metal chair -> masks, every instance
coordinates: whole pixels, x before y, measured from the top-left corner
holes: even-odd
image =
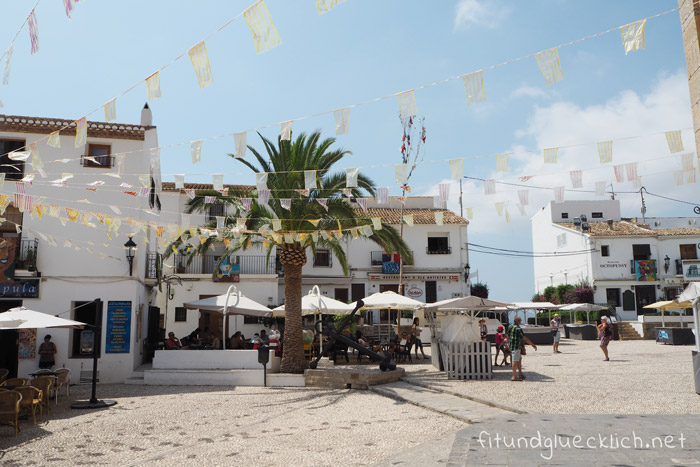
[[[7,424],[15,428],[15,436],[17,436],[19,432],[19,425],[18,423],[19,419],[20,403],[22,396],[19,392],[11,390],[0,391],[0,423]]]
[[[35,387],[31,386],[21,386],[14,389],[22,395],[20,403],[20,410],[26,409],[31,413],[35,426],[36,424],[36,408],[39,407],[40,411],[40,420],[43,419],[42,396],[42,391]]]
[[[54,378],[48,377],[37,377],[31,380],[30,385],[42,391],[42,399],[41,404],[47,408],[47,416],[50,415],[50,398],[54,383]]]

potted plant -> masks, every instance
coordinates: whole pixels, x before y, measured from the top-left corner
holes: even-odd
[[[29,249],[26,251],[26,255],[24,261],[24,265],[27,270],[31,271],[35,271],[36,267],[36,264],[35,253],[33,249]]]

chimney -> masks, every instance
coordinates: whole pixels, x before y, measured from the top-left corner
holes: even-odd
[[[607,222],[608,226],[612,231],[613,227],[613,221],[612,219],[608,219]]]
[[[148,105],[148,103],[146,103],[143,108],[141,114],[141,120],[140,124],[143,126],[152,126],[153,121],[152,114],[152,113]]]

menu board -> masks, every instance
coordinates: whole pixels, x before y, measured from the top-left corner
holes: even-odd
[[[128,301],[108,301],[106,328],[106,344],[105,353],[129,353],[130,349],[130,334],[131,322],[132,302]]]

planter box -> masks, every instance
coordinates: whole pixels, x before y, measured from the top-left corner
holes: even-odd
[[[582,325],[565,325],[565,329],[570,338],[580,340],[597,340],[597,329],[595,325],[590,324]]]
[[[667,327],[655,327],[656,342],[661,342],[665,344],[676,345],[691,345],[695,343],[694,336],[691,329],[687,328]]]

